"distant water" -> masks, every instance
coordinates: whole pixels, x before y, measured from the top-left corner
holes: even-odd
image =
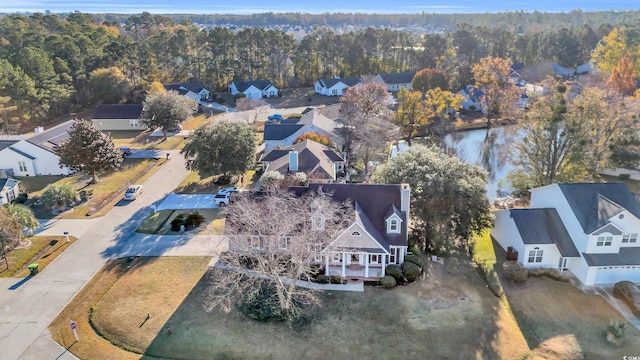
[[[152,13],[230,14],[246,14],[270,12],[296,12],[317,13],[334,12],[391,14],[396,13],[480,13],[513,11],[569,12],[575,9],[586,11],[617,10],[639,10],[640,6],[637,1],[624,0],[570,0],[566,1],[548,0],[526,1],[490,1],[466,0],[450,1],[402,0],[397,1],[379,0],[354,0],[350,1],[338,0],[311,1],[289,0],[272,1],[258,0],[245,0],[239,3],[206,1],[198,2],[181,2],[173,0],[140,0],[133,2],[129,0],[94,1],[80,0],[53,1],[48,0],[0,0],[0,12],[44,12],[49,11],[54,13],[79,11],[90,13],[120,13],[133,14],[145,11]]]

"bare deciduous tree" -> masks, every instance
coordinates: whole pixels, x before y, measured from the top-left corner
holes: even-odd
[[[225,235],[229,243],[229,250],[221,254],[209,284],[209,294],[203,306],[209,311],[217,306],[228,312],[240,302],[263,296],[261,306],[272,306],[275,313],[286,314],[285,318],[293,318],[299,316],[303,310],[319,304],[318,293],[314,290],[297,286],[295,281],[311,279],[318,267],[313,265],[320,261],[320,251],[328,246],[347,225],[350,219],[346,212],[351,206],[333,201],[330,195],[321,192],[299,196],[288,192],[264,196],[253,193],[243,194],[225,208],[226,220]],[[265,288],[270,296],[264,300]]]
[[[246,97],[237,99],[235,109],[239,112],[238,114],[247,124],[251,125],[255,123],[260,119],[265,117],[269,104],[262,99],[251,99]]]

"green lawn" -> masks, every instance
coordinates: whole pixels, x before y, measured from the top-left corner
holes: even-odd
[[[172,235],[179,234],[179,232],[171,231],[171,221],[180,214],[186,215],[192,211],[178,210],[162,210],[153,214],[146,219],[136,231],[141,233],[156,234],[167,234]],[[195,210],[205,217],[204,223],[197,228],[188,233],[201,233],[209,235],[222,235],[224,228],[224,218],[221,214],[219,209],[198,209],[200,210]]]

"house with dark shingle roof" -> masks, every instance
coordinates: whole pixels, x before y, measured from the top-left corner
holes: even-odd
[[[412,85],[411,83],[416,73],[415,71],[406,71],[408,72],[385,73],[381,73],[375,76],[373,82],[381,83],[385,85],[388,91],[393,92],[398,92],[402,87],[412,91]]]
[[[284,149],[275,149],[263,155],[259,160],[263,165],[264,171],[277,171],[284,175],[302,172],[306,174],[309,181],[328,183],[336,181],[340,173],[344,173],[345,159],[333,149],[311,140],[307,139]]]
[[[270,80],[234,80],[228,87],[228,92],[233,95],[240,93],[244,93],[249,99],[255,99],[277,97],[279,92],[278,88],[272,85]]]
[[[312,262],[316,263],[323,269],[326,276],[338,276],[342,278],[373,280],[378,280],[385,275],[386,266],[390,264],[402,264],[407,254],[409,225],[410,201],[411,190],[407,184],[371,184],[311,183],[307,186],[291,186],[288,191],[299,197],[321,191],[329,195],[337,202],[349,204],[350,208],[347,212],[348,224],[336,237],[331,239],[325,247],[314,249]],[[229,250],[243,251],[247,247],[237,244],[241,241],[251,241],[251,250],[263,251],[265,246],[274,242],[269,240],[274,237],[279,242],[284,237],[280,234],[272,236],[263,234],[226,234],[229,238]],[[315,213],[309,219],[314,229],[321,231],[324,227],[324,218],[322,213]],[[306,241],[294,236],[287,236],[287,241]],[[252,193],[256,196],[270,196],[264,193]],[[280,248],[286,251],[288,245]]]
[[[210,91],[206,89],[203,83],[199,81],[189,81],[191,82],[180,83],[174,84],[164,85],[165,90],[170,91],[174,91],[181,95],[188,97],[199,103],[204,102],[210,97]]]
[[[337,133],[337,129],[340,127],[335,120],[330,119],[322,114],[320,110],[315,109],[304,114],[302,118],[298,119],[287,119],[280,121],[265,123],[264,128],[263,138],[265,146],[265,152],[268,152],[279,147],[283,147],[292,145],[297,137],[305,133],[315,132],[329,137],[333,142],[340,146],[340,138]]]
[[[491,234],[504,249],[510,247],[518,252],[518,261],[526,267],[537,267],[552,268],[569,272],[586,285],[614,284],[619,281],[628,280],[635,283],[640,282],[640,244],[638,237],[640,230],[640,208],[635,198],[623,183],[562,183],[531,189],[531,204],[529,209],[508,209],[495,212],[496,222]]]
[[[91,121],[96,127],[102,131],[121,130],[141,130],[146,129],[146,125],[139,120],[143,109],[143,104],[102,104],[97,106]]]
[[[34,136],[21,140],[0,141],[0,169],[10,169],[15,176],[61,175],[68,175],[73,172],[66,167],[59,166],[59,157],[55,151],[68,136],[68,132],[75,120],[70,120],[46,130],[41,127],[37,128]]]
[[[325,79],[321,79],[317,81],[314,85],[315,93],[322,95],[329,96],[342,96],[349,87],[357,85],[361,82],[361,78],[341,78],[337,77],[335,78]]]
[[[20,192],[19,187],[20,181],[12,178],[0,178],[0,205],[7,204],[16,199]]]

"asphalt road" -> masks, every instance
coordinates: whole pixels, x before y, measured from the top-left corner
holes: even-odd
[[[162,237],[134,234],[136,227],[151,211],[150,205],[156,203],[177,187],[187,174],[182,157],[178,151],[169,151],[171,160],[166,163],[144,183],[145,192],[136,200],[115,208],[102,218],[82,220],[54,220],[45,222],[38,233],[45,235],[62,235],[65,230],[79,239],[43,271],[31,278],[19,279],[0,279],[0,360],[24,359],[56,359],[75,358],[49,338],[47,327],[63,308],[109,259],[131,254],[168,255],[203,255],[211,252],[217,245],[218,238],[197,236]]]

